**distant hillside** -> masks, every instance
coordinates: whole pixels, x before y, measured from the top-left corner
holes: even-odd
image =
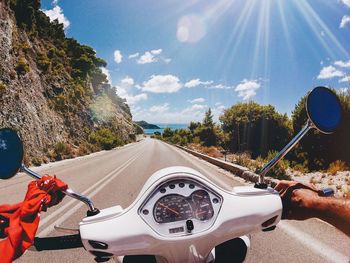
[[[141,120],[143,121],[136,121],[135,123],[142,127],[144,129],[160,129],[160,127],[156,125],[147,123],[148,122]]]
[[[1,108],[0,115],[0,128],[9,127],[17,130],[24,141],[26,152],[26,163],[40,164],[42,161],[57,160],[85,154],[102,149],[108,149],[125,143],[134,138],[135,130],[130,110],[125,100],[116,95],[116,89],[109,84],[106,75],[102,73],[101,68],[106,66],[106,62],[102,59],[97,57],[93,48],[81,44],[72,38],[67,38],[63,29],[63,25],[56,20],[52,22],[40,9],[40,0],[12,0],[10,1],[0,1],[0,101]]]

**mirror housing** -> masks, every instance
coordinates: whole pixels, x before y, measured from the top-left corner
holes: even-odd
[[[308,93],[306,101],[306,109],[308,118],[304,127],[281,151],[260,170],[259,175],[259,180],[254,187],[263,189],[267,188],[267,184],[264,181],[264,177],[292,148],[307,134],[309,130],[315,128],[321,132],[327,134],[333,133],[339,125],[341,120],[341,105],[339,100],[335,93],[331,90],[325,87],[320,86],[313,89],[312,91]]]
[[[8,179],[12,177],[17,173],[21,166],[24,154],[23,148],[23,144],[16,131],[8,128],[0,129],[0,179]]]
[[[332,133],[336,130],[340,123],[341,119],[341,107],[339,99],[333,91],[325,87],[320,86],[315,88],[308,94],[306,102],[306,111],[309,119],[315,127],[318,130],[323,133],[328,134]]]

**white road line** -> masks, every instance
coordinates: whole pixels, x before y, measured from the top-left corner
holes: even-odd
[[[316,254],[320,255],[325,258],[331,262],[340,263],[345,262],[349,263],[349,256],[343,254],[337,251],[316,239],[310,235],[302,231],[288,223],[284,221],[281,221],[277,226],[283,231],[287,234],[301,243],[306,247],[313,251]]]
[[[55,217],[59,216],[59,219],[50,224],[49,226],[44,229],[40,231],[38,235],[46,235],[53,230],[53,226],[62,222],[66,220],[70,216],[78,209],[85,204],[74,199],[73,199],[52,213],[48,216],[41,220],[40,224],[43,225],[45,224]],[[87,196],[91,198],[104,188],[107,184],[120,174],[123,171],[143,153],[141,151],[139,154],[130,159],[125,163],[108,174],[86,190],[82,194]],[[76,202],[80,202],[72,208],[67,212],[62,215],[63,211],[70,207]],[[95,188],[95,190],[89,194],[88,193]]]

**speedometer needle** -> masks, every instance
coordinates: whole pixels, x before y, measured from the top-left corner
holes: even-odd
[[[176,214],[179,215],[179,214],[180,213],[175,210],[161,203],[158,204],[163,207]]]

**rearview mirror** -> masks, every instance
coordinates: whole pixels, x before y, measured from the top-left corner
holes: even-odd
[[[328,134],[334,132],[340,123],[341,117],[341,106],[338,98],[336,94],[329,89],[324,87],[316,87],[308,94],[306,102],[306,108],[307,114],[309,119],[316,128],[323,133]]]
[[[7,128],[2,128],[4,129],[0,129],[0,179],[8,179],[12,177],[17,173],[20,168],[22,164],[23,156],[23,145],[21,140],[15,131],[11,129]]]
[[[267,188],[267,185],[264,181],[264,177],[268,171],[270,171],[278,161],[282,159],[305,135],[311,129],[315,128],[321,132],[327,134],[333,133],[339,125],[341,120],[341,105],[339,100],[335,93],[331,90],[325,87],[320,86],[313,89],[308,95],[306,101],[306,109],[308,118],[306,123],[302,130],[271,160],[260,170],[259,175],[259,181],[255,185],[256,188]]]

